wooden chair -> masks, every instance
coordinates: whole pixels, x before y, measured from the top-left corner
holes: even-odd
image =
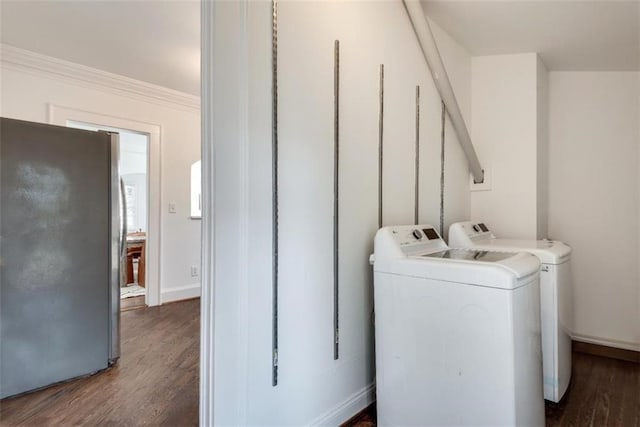
[[[145,288],[145,280],[146,254],[145,256],[146,248],[146,240],[131,242],[127,242],[127,250],[126,271],[127,283],[134,283],[133,260],[137,258],[138,260],[138,285]],[[127,236],[138,237],[144,237],[146,233],[131,233]]]

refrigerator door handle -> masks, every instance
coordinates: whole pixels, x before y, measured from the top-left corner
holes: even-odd
[[[119,172],[119,134],[109,132],[111,151],[111,271],[111,283],[109,294],[110,316],[110,340],[109,365],[115,364],[120,355],[120,291],[121,285],[127,285],[123,281],[122,276],[126,269],[123,265],[123,259],[126,255],[126,201],[124,195],[124,185]]]

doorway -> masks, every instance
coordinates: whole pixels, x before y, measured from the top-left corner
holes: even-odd
[[[119,173],[122,180],[122,186],[124,205],[124,225],[126,241],[126,258],[122,266],[124,270],[120,287],[121,309],[126,310],[146,306],[146,242],[148,234],[148,155],[149,135],[144,133],[102,125],[67,120],[66,126],[86,130],[115,132],[119,134]]]
[[[127,256],[124,262],[121,289],[121,308],[125,310],[147,306],[160,305],[159,262],[159,225],[160,221],[159,196],[160,131],[159,126],[98,114],[50,105],[50,122],[59,125],[94,131],[100,130],[118,133],[120,142],[119,153],[119,168],[122,184],[126,209],[126,236]]]

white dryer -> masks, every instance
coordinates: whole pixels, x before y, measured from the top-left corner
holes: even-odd
[[[471,248],[492,251],[524,251],[534,254],[540,259],[541,265],[540,286],[543,365],[544,398],[550,401],[559,402],[568,387],[571,376],[571,334],[573,313],[571,287],[571,266],[570,262],[571,248],[562,242],[547,240],[517,240],[496,238],[484,223],[467,222],[452,223],[449,230],[449,246],[453,248]]]
[[[383,426],[476,425],[508,425],[541,426],[545,423],[542,390],[539,296],[539,260],[532,255],[468,250],[450,250],[431,225],[383,227],[375,236],[374,270],[376,381],[378,424]]]

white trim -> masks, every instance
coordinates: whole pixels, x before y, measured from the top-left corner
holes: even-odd
[[[146,82],[52,57],[0,43],[0,60],[4,66],[42,76],[71,82],[88,88],[111,92],[117,92],[128,97],[165,106],[178,107],[192,111],[200,109],[200,97]]]
[[[636,351],[640,352],[640,343],[635,343],[621,340],[609,339],[605,338],[586,335],[577,334],[573,334],[572,339],[575,341],[594,344],[628,350]]]
[[[148,171],[148,231],[146,247],[147,252],[146,261],[147,293],[145,299],[148,306],[160,305],[160,258],[161,236],[160,231],[161,209],[161,165],[160,160],[161,146],[161,126],[108,115],[55,105],[49,103],[49,123],[66,127],[68,120],[76,121],[117,128],[131,130],[149,135],[149,141],[148,154],[149,158]]]
[[[161,304],[164,304],[170,302],[199,297],[201,294],[201,288],[200,283],[192,283],[194,284],[163,290],[162,289],[161,296]]]
[[[200,425],[243,425],[247,423],[247,396],[252,379],[248,375],[249,321],[249,229],[249,153],[249,99],[250,95],[249,74],[249,46],[250,26],[248,21],[254,4],[248,0],[230,2],[203,1],[201,10],[202,106],[202,198],[203,202],[202,225],[201,387]],[[217,252],[216,246],[225,248]],[[215,390],[223,391],[214,395]]]
[[[249,89],[250,85],[249,76],[249,3],[243,0],[238,3],[241,26],[238,31],[238,71],[237,76],[238,110],[238,138],[236,142],[238,163],[237,167],[238,193],[238,228],[239,232],[238,241],[237,280],[236,287],[238,297],[237,301],[238,325],[238,362],[236,366],[237,376],[240,380],[237,389],[237,400],[238,404],[236,421],[238,425],[247,425],[247,411],[250,385],[247,371],[249,352],[249,292],[250,250],[249,233],[250,199],[249,180],[250,173],[249,160],[249,106],[250,98]]]
[[[214,106],[214,86],[215,54],[214,56],[216,2],[206,0],[201,2],[201,121],[202,133],[201,137],[202,181],[201,191],[202,195],[201,254],[201,315],[200,342],[199,425],[206,427],[214,425],[214,377],[215,309],[216,299],[214,299],[215,289],[215,217],[213,192],[215,184],[214,177],[214,168],[215,158],[213,133],[215,121]]]
[[[309,425],[312,426],[337,426],[341,425],[357,414],[375,401],[375,382],[365,387],[353,394],[347,399],[334,407],[319,417],[312,421]]]

